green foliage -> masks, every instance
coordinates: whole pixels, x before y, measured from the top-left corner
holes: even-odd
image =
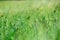
[[[48,1],[45,3],[41,2],[40,4],[40,2],[36,2],[35,0],[35,2],[31,1],[30,2],[26,1],[16,2],[17,1],[13,2],[0,2],[0,40],[60,40],[60,3],[58,2],[54,3],[56,2],[50,1],[48,3]]]

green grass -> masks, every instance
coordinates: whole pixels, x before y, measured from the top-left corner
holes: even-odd
[[[45,2],[39,1],[40,2],[36,1],[38,2],[34,1],[18,1],[20,2],[16,1],[18,2],[14,1],[12,1],[8,2],[10,1],[6,1],[4,2],[0,2],[0,40],[60,40],[60,3],[56,1],[55,2],[53,1],[47,1]]]

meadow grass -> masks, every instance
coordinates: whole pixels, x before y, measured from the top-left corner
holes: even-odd
[[[18,1],[20,2],[16,1],[18,2],[14,1],[6,1],[4,2],[0,2],[0,40],[60,40],[60,3],[51,1],[50,3],[50,1],[48,2],[43,3],[45,2],[38,2],[34,1],[36,2],[28,1],[30,2],[26,1]]]

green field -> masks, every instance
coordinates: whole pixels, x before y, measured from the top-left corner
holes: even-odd
[[[0,40],[60,40],[60,2],[56,0],[54,1],[0,1]]]

